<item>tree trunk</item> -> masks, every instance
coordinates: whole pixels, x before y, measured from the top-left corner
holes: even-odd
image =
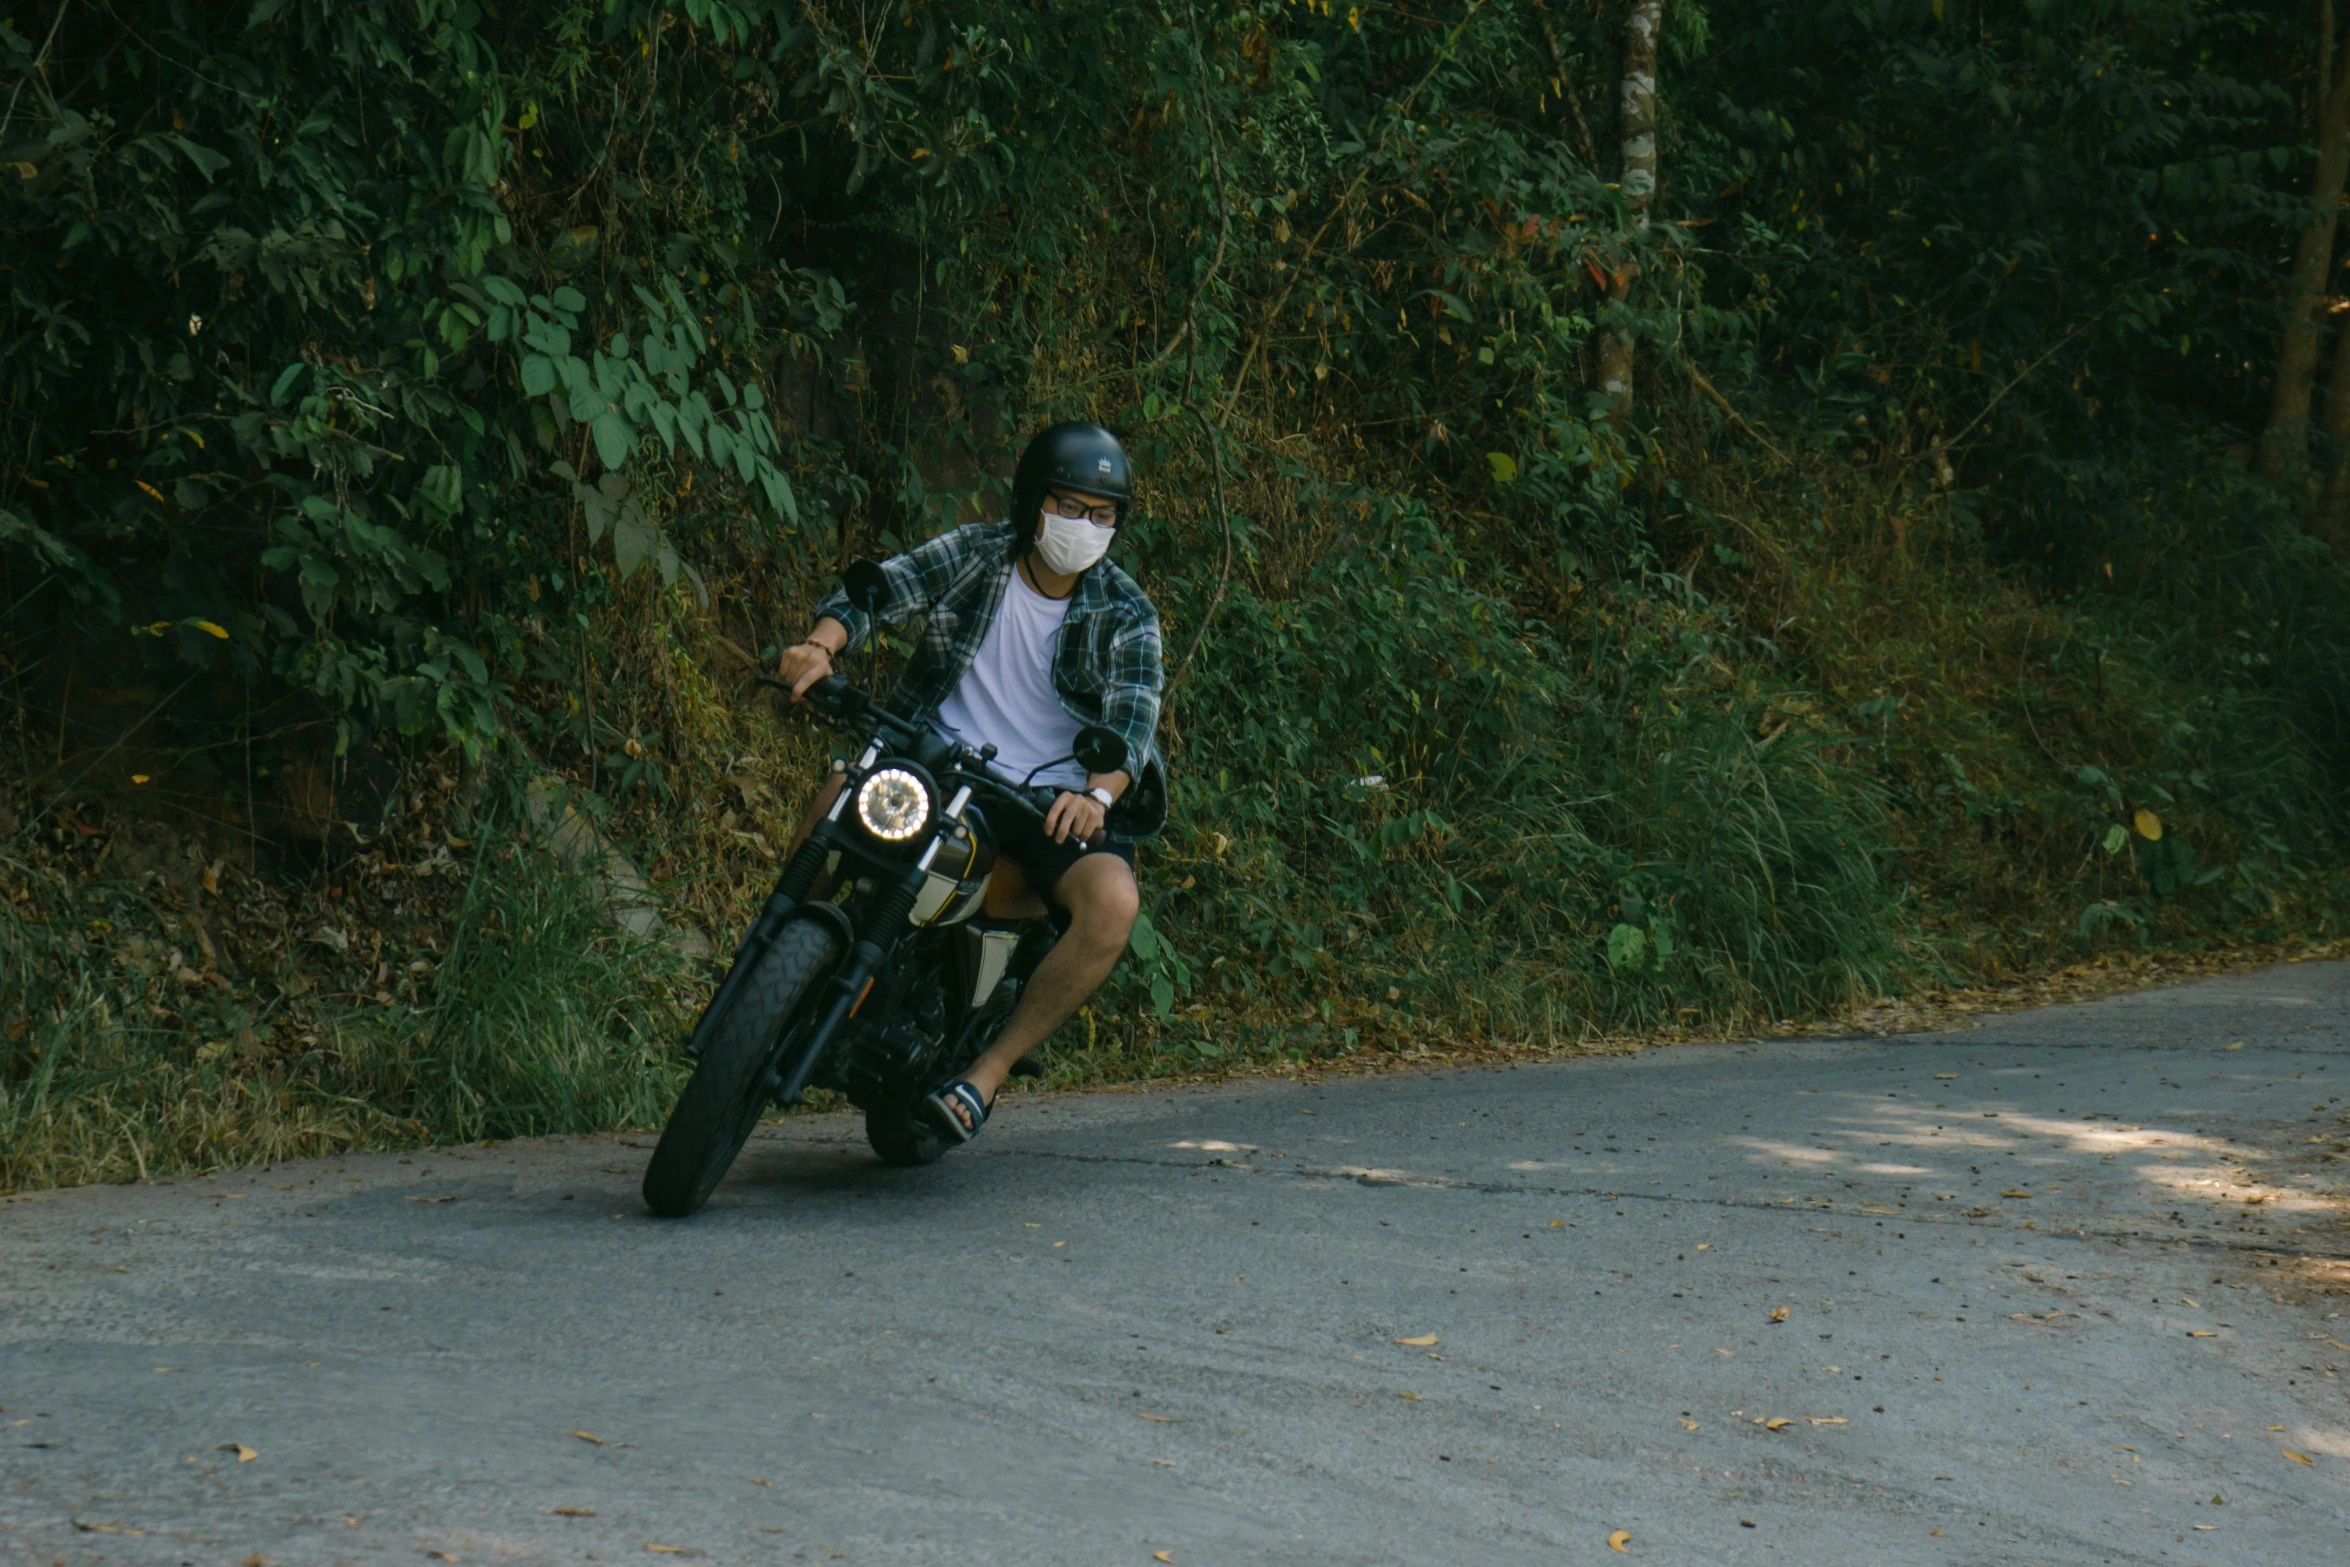
[[[2340,546],[2350,546],[2350,332],[2336,327],[2334,356],[2320,422],[2333,448],[2333,466],[2328,474],[2316,530]]]
[[[2350,174],[2350,72],[2336,63],[2332,0],[2320,7],[2319,92],[2317,107],[2317,161],[2308,220],[2297,246],[2289,280],[2290,295],[2269,419],[2261,443],[2261,469],[2268,478],[2279,483],[2302,483],[2306,477],[2314,372],[2324,330],[2319,308],[2324,298],[2346,174]]]
[[[1655,115],[1657,42],[1663,0],[1633,0],[1626,31],[1624,73],[1621,86],[1621,187],[1631,221],[1630,235],[1636,240],[1646,235],[1657,181],[1658,158]],[[1628,332],[1617,330],[1603,334],[1600,347],[1599,385],[1611,404],[1610,417],[1620,418],[1631,410],[1634,392],[1634,344]],[[1627,300],[1639,267],[1636,250],[1624,258],[1613,279],[1609,298],[1620,305]]]

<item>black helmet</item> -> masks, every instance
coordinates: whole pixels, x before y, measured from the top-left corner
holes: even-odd
[[[1132,473],[1130,461],[1116,437],[1098,424],[1071,421],[1053,424],[1039,433],[1022,453],[1014,477],[1011,517],[1015,523],[1013,552],[1020,555],[1033,540],[1034,522],[1047,491],[1056,488],[1080,491],[1109,498],[1116,504],[1121,520],[1132,500]]]

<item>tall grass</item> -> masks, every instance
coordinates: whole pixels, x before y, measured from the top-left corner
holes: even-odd
[[[1821,462],[1796,472],[1719,464],[1690,470],[1694,501],[1674,543],[1698,562],[1697,584],[1753,626],[1775,626],[1787,673],[1820,693],[1828,710],[1859,739],[1852,761],[1881,787],[1888,835],[1912,896],[1912,927],[1951,976],[1987,976],[2076,957],[2096,947],[2323,935],[2339,922],[2350,723],[2350,565],[2299,530],[2278,498],[2223,462],[2190,467],[2171,482],[2147,487],[2140,510],[2101,533],[2095,587],[2055,590],[2026,563],[2000,562],[1982,542],[1973,496],[1884,486],[1869,472]],[[2140,835],[2141,811],[2160,827],[2160,845]]]
[[[592,883],[517,842],[485,845],[456,920],[457,937],[415,1005],[349,1000],[304,1007],[264,980],[243,991],[202,986],[129,960],[126,940],[161,921],[136,888],[117,883],[53,892],[36,916],[0,903],[0,1186],[25,1187],[138,1178],[397,1144],[459,1141],[648,1124],[663,1114],[682,1073],[674,1044],[682,1024],[676,958],[617,930]]]
[[[1153,911],[1155,933],[1182,952],[1200,1022],[1180,1022],[1162,985],[1157,1006],[1181,1049],[1259,1021],[1310,1042],[1316,1031],[1399,1039],[1416,1034],[1563,1039],[1643,1027],[1749,1022],[1833,1009],[1890,981],[1897,909],[1883,874],[1882,790],[1831,728],[1788,721],[1817,700],[1726,669],[1720,621],[1705,605],[1637,581],[1593,590],[1571,617],[1536,618],[1486,583],[1424,506],[1379,498],[1356,510],[1350,534],[1296,567],[1281,598],[1239,585],[1176,710],[1186,717],[1177,811]]]

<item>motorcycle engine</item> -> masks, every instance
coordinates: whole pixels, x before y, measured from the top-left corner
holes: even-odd
[[[935,975],[902,973],[890,977],[914,984],[913,994],[898,993],[903,999],[885,1015],[856,1031],[841,1078],[840,1089],[859,1108],[901,1097],[922,1085],[917,1080],[927,1056],[937,1048],[945,1028],[945,997]]]

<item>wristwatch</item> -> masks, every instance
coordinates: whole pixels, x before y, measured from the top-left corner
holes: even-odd
[[[1089,797],[1097,801],[1106,811],[1115,805],[1115,797],[1103,786],[1092,786],[1083,792]]]

